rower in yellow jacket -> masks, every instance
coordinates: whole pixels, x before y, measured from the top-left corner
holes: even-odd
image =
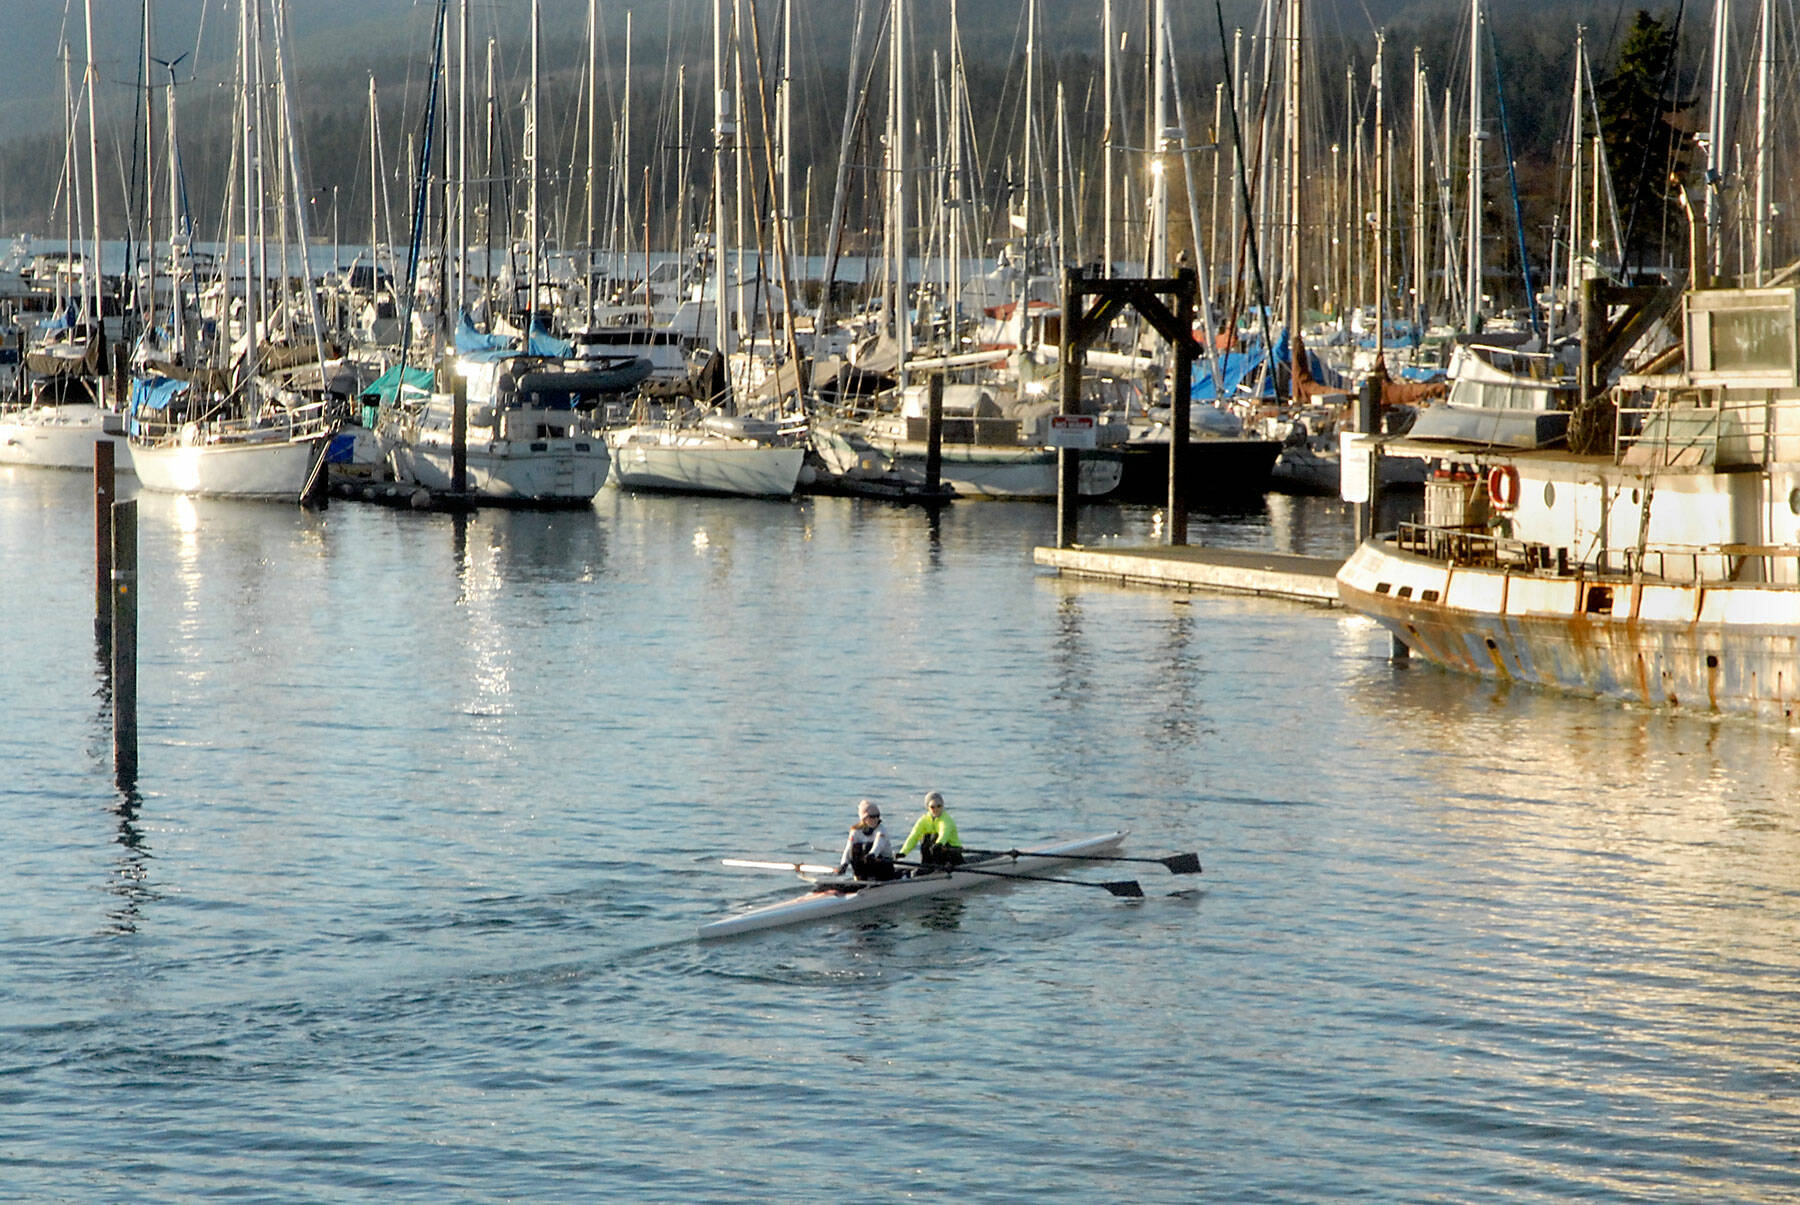
[[[963,851],[955,822],[948,812],[942,794],[934,789],[925,796],[925,811],[914,825],[899,851],[901,857],[907,856],[915,847],[919,849],[921,863],[925,868],[962,865]]]

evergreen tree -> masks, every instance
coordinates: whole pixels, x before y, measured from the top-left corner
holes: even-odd
[[[1678,36],[1673,18],[1658,19],[1639,9],[1623,42],[1614,69],[1596,85],[1601,132],[1623,221],[1626,265],[1643,265],[1648,258],[1686,262],[1681,252],[1689,233],[1680,206],[1681,190],[1692,167],[1693,148],[1675,120],[1690,104],[1670,97],[1678,92]]]

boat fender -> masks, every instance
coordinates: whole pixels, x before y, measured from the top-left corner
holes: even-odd
[[[1497,510],[1510,511],[1518,504],[1521,490],[1519,474],[1515,466],[1510,465],[1496,467],[1490,470],[1487,480],[1489,499]]]

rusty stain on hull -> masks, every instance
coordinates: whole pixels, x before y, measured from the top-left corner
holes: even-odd
[[[1716,624],[1702,624],[1697,618],[1679,622],[1652,622],[1635,617],[1620,618],[1604,615],[1506,615],[1466,610],[1357,589],[1339,580],[1345,605],[1378,621],[1420,657],[1444,667],[1494,679],[1658,706],[1680,707],[1684,700],[1704,700],[1705,710],[1793,720],[1800,712],[1794,684],[1800,683],[1800,644],[1791,630],[1780,625],[1735,625],[1728,638]]]

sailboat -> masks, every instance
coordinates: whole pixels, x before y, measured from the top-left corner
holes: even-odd
[[[64,45],[66,159],[62,186],[68,200],[69,250],[53,275],[61,306],[39,340],[23,356],[27,377],[23,389],[0,405],[0,463],[64,469],[93,469],[97,442],[114,443],[117,471],[131,471],[131,457],[123,445],[124,419],[105,397],[106,339],[102,317],[104,282],[99,263],[101,246],[98,213],[99,179],[93,93],[97,76],[92,30],[92,0],[88,0],[86,11],[87,60],[82,93],[87,112],[89,181],[87,190],[93,217],[91,256],[74,250],[81,173],[74,157],[76,93],[70,80],[68,47]]]
[[[286,76],[288,56],[284,5],[244,0],[239,5],[238,120],[242,147],[239,197],[244,222],[242,335],[229,365],[191,369],[170,363],[134,380],[129,409],[128,439],[139,478],[145,489],[223,497],[301,499],[323,485],[323,463],[328,444],[339,424],[339,408],[323,390],[325,348],[309,264],[302,268],[310,342],[297,337],[306,332],[287,293],[287,273],[282,273],[280,302],[270,306],[268,284],[255,269],[253,244],[264,243],[269,222],[270,165],[281,162],[294,182],[300,179]],[[283,235],[291,212],[300,245],[307,245],[305,213],[296,187],[277,200],[274,226]],[[280,112],[267,112],[264,70],[272,63]],[[270,337],[284,331],[287,341]]]

